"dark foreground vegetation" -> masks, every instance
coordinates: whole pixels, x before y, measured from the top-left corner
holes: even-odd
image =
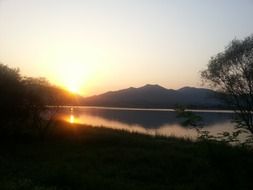
[[[95,128],[73,124],[58,122],[51,130],[49,136],[42,141],[29,135],[18,139],[2,138],[0,145],[0,190],[22,189],[29,190],[58,190],[71,189],[75,190],[84,189],[127,189],[131,190],[138,189],[176,189],[181,190],[185,189],[189,190],[194,189],[253,189],[252,175],[253,167],[253,152],[243,147],[232,147],[221,143],[208,141],[194,142],[176,138],[154,137],[138,134],[132,134],[122,131],[116,131],[111,129],[99,128]]]

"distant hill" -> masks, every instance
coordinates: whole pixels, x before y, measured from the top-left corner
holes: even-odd
[[[128,107],[156,108],[173,108],[179,105],[185,106],[188,108],[223,108],[224,106],[222,102],[217,98],[218,94],[211,90],[202,88],[186,87],[176,90],[171,89],[167,89],[158,85],[154,85],[148,84],[139,88],[135,88],[131,87],[126,89],[116,91],[112,91],[99,95],[88,97],[82,99],[82,105],[95,106],[105,106]]]

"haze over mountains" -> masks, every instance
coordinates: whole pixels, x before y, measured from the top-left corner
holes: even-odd
[[[167,89],[158,85],[154,85],[148,84],[144,86],[139,88],[132,87],[125,89],[116,91],[112,91],[99,95],[88,97],[82,99],[82,105],[93,106],[104,106],[127,107],[155,108],[173,108],[179,105],[185,106],[189,108],[219,108],[224,107],[223,103],[217,98],[218,94],[211,90],[202,88],[186,87],[176,90],[171,89]]]

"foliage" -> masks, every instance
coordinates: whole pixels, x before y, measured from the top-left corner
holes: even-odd
[[[96,128],[87,126],[63,123],[56,123],[56,127],[51,131],[50,136],[45,142],[18,142],[20,143],[4,142],[0,142],[0,189],[34,189],[61,190],[106,189],[139,190],[143,189],[148,190],[164,189],[183,190],[206,189],[204,190],[223,189],[240,189],[249,190],[253,189],[252,177],[253,161],[253,153],[245,148],[241,147],[233,147],[222,143],[207,141],[202,141],[194,142],[187,140],[176,138],[155,137],[103,128]]]
[[[237,122],[239,127],[247,128],[252,134],[253,132],[253,72],[253,34],[243,40],[233,40],[223,52],[219,53],[214,57],[212,57],[208,65],[207,69],[202,72],[202,78],[214,88],[226,94],[227,103],[233,107],[235,111],[238,116]]]
[[[14,69],[0,63],[0,120],[1,124],[0,131],[2,136],[9,136],[7,135],[15,136],[29,133],[33,131],[38,134],[42,134],[42,132],[48,124],[44,121],[43,114],[47,109],[47,104],[49,96],[44,96],[45,88],[49,88],[50,84],[46,80],[42,78],[29,78],[21,76],[18,69]]]
[[[185,126],[189,126],[198,127],[202,126],[202,119],[199,115],[195,114],[194,113],[190,111],[186,111],[184,107],[179,107],[174,110],[177,112],[177,117],[185,119],[182,121],[182,125]]]
[[[175,110],[177,114],[177,117],[183,119],[181,123],[182,125],[187,127],[191,127],[197,131],[197,139],[200,140],[217,140],[216,137],[212,136],[209,131],[203,129],[204,123],[203,125],[201,116],[198,115],[190,111],[185,111],[187,110],[183,107],[180,106],[176,109]]]
[[[201,141],[207,141],[205,140],[212,141],[217,141],[227,143],[240,145],[252,147],[253,143],[253,139],[251,134],[246,136],[245,139],[247,140],[243,141],[239,140],[241,134],[248,134],[249,132],[248,130],[238,127],[235,128],[235,131],[230,132],[224,131],[215,135],[211,135],[209,131],[205,130],[204,131],[204,126],[202,118],[198,115],[190,111],[186,111],[184,107],[179,107],[175,110],[177,113],[177,117],[183,119],[181,123],[184,126],[189,126],[196,130],[197,132],[197,139]]]
[[[23,121],[26,116],[25,99],[25,89],[23,84],[21,81],[21,77],[18,69],[12,69],[10,68],[5,65],[0,64],[0,115],[1,129],[6,129],[11,130],[16,127],[17,124]]]

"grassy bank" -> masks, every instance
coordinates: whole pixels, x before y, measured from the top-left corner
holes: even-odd
[[[0,145],[0,189],[48,190],[89,189],[106,189],[110,190],[115,189],[128,190],[141,189],[174,189],[178,190],[205,189],[253,189],[253,184],[252,180],[253,174],[253,152],[242,148],[229,146],[222,144],[207,142],[193,142],[181,139],[171,138],[154,137],[102,128],[94,128],[86,126],[81,126],[64,123],[59,123],[57,128],[51,130],[50,135],[44,142],[33,139],[19,140],[14,141],[10,139],[2,141]]]

